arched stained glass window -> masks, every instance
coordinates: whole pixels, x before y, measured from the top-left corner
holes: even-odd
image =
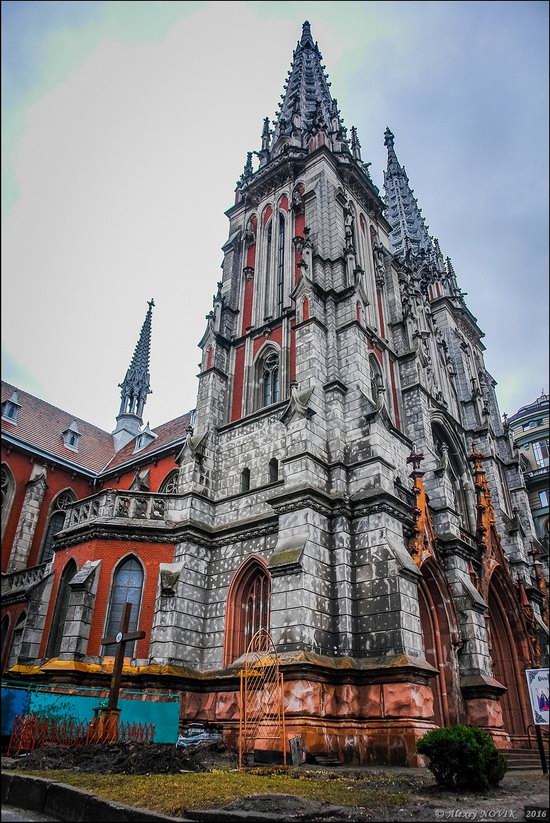
[[[54,551],[53,548],[54,538],[57,533],[62,530],[65,519],[65,508],[77,499],[71,491],[66,491],[59,494],[54,502],[45,537],[41,556],[40,563],[47,563],[52,559]]]
[[[126,603],[131,603],[131,611],[129,625],[129,631],[137,630],[144,576],[142,566],[135,557],[131,556],[121,562],[115,571],[111,590],[107,623],[105,633],[107,637],[116,635],[120,629]],[[104,647],[103,653],[107,656],[114,656],[116,649],[114,645]],[[126,645],[126,656],[133,656],[135,641]]]
[[[70,591],[69,583],[76,573],[77,569],[75,561],[71,559],[67,564],[61,575],[54,614],[53,615],[46,656],[49,658],[57,657],[60,652],[69,603]]]
[[[230,587],[228,597],[226,625],[225,661],[227,665],[245,653],[255,633],[261,629],[269,630],[270,577],[267,569],[261,561],[255,558],[250,558],[237,573]]]
[[[159,492],[172,494],[176,494],[178,491],[178,470],[176,469],[169,473],[160,485]]]

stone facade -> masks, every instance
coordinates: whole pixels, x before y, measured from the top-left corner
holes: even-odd
[[[300,734],[311,753],[336,752],[343,760],[416,764],[415,739],[438,723],[471,722],[489,729],[500,746],[521,745],[529,718],[522,668],[541,662],[546,592],[531,558],[536,537],[518,459],[499,415],[493,380],[484,365],[482,333],[464,301],[450,259],[444,260],[436,240],[429,237],[387,130],[386,205],[362,161],[355,129],[350,143],[335,100],[330,97],[318,47],[305,23],[274,131],[264,124],[258,170],[249,156],[231,208],[222,275],[201,343],[202,360],[195,420],[179,453],[178,491],[163,495],[112,491],[90,503],[73,505],[57,542],[55,575],[79,545],[90,539],[122,542],[121,554],[142,540],[174,544],[172,561],[159,563],[156,596],[147,657],[136,660],[136,672],[160,685],[163,670],[182,693],[182,722],[202,719],[223,725],[229,741],[236,738],[239,711],[237,671],[254,627],[266,626],[282,659],[289,735]],[[70,616],[63,635],[61,658],[85,660],[94,594],[95,568],[71,582]]]

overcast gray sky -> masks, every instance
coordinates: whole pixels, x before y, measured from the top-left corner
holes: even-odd
[[[512,413],[548,387],[548,6],[547,2],[3,2],[3,379],[110,431],[120,403],[117,384],[123,379],[151,296],[155,299],[151,364],[152,393],[144,412],[153,427],[195,406],[200,340],[220,272],[221,248],[227,237],[227,210],[248,149],[258,149],[263,116],[273,117],[303,20],[309,19],[347,126],[358,126],[363,156],[380,188],[386,159],[382,133],[388,124],[396,136],[395,145],[431,230],[453,262],[469,307],[486,333],[486,364],[497,381],[501,411]]]

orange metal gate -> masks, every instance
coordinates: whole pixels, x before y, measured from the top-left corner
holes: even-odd
[[[286,745],[283,676],[279,669],[279,657],[276,651],[270,633],[261,628],[253,637],[249,644],[245,657],[244,665],[240,672],[239,768],[244,768],[256,748],[271,751],[282,751],[284,765],[286,765]]]

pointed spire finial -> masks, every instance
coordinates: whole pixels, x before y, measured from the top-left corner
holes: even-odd
[[[133,415],[141,420],[142,415],[147,396],[151,392],[150,385],[149,365],[151,337],[152,309],[155,304],[153,299],[147,301],[148,309],[141,330],[140,335],[133,354],[132,359],[123,381],[119,386],[121,390],[121,402],[119,415],[126,414]]]
[[[357,129],[354,125],[351,129],[351,148],[353,157],[361,162],[361,145],[357,133]]]
[[[306,44],[315,45],[311,34],[310,24],[307,20],[303,22],[302,31],[302,35],[300,41],[300,46],[305,46]]]
[[[384,145],[388,147],[393,147],[394,143],[394,135],[389,128],[390,127],[386,127],[386,129],[384,133],[385,140],[384,141]]]

